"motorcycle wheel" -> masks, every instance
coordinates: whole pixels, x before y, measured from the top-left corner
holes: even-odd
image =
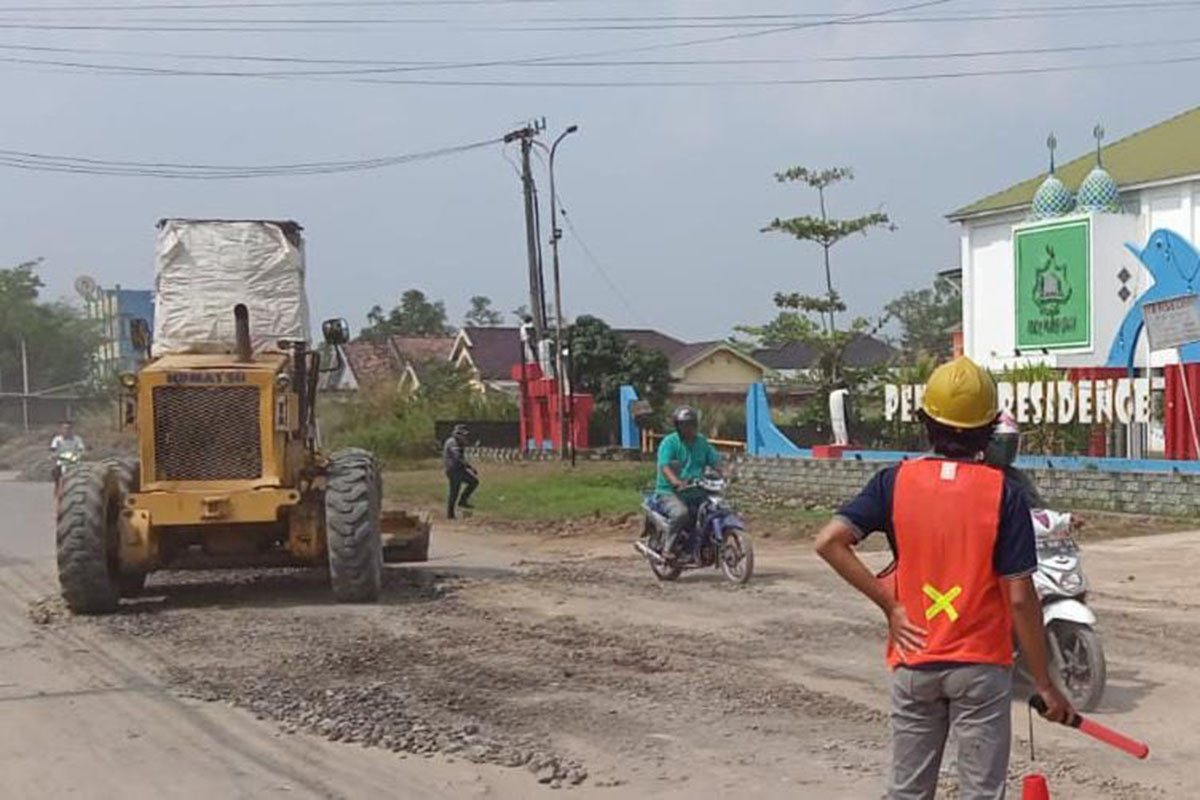
[[[682,573],[682,567],[675,562],[663,563],[648,559],[651,568],[656,577],[661,581],[676,581]],[[650,536],[650,547],[656,552],[662,553],[663,535],[655,530]]]
[[[1093,711],[1099,703],[1104,691],[1106,679],[1106,662],[1099,636],[1093,628],[1082,624],[1056,619],[1048,627],[1048,634],[1055,661],[1053,672],[1060,689],[1065,693],[1077,710],[1084,712]]]
[[[725,534],[719,555],[720,567],[726,579],[735,585],[744,585],[750,578],[753,572],[754,562],[753,548],[750,537],[743,531],[739,529],[730,529]]]

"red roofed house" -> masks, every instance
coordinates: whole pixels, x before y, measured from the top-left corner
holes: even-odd
[[[448,337],[408,337],[395,336],[382,340],[373,341],[360,339],[339,347],[341,358],[337,370],[322,377],[322,389],[329,391],[355,391],[365,388],[391,385],[405,391],[416,391],[420,385],[420,375],[426,365],[447,360],[450,356],[455,339]]]

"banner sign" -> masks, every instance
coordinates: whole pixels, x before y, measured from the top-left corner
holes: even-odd
[[[1171,349],[1195,342],[1200,341],[1200,305],[1196,294],[1188,294],[1143,304],[1143,318],[1152,351]]]
[[[1117,422],[1122,424],[1151,422],[1151,378],[1123,378],[1118,380],[1022,382],[997,382],[999,404],[1002,411],[1012,414],[1019,423],[1083,424]],[[884,408],[886,421],[916,422],[924,391],[924,385],[890,385],[885,386]]]
[[[1091,343],[1090,220],[1084,219],[1014,230],[1014,253],[1016,261],[1016,349],[1062,349],[1088,347]]]

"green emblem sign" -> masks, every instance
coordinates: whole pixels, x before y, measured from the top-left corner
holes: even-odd
[[[1018,349],[1059,349],[1085,347],[1091,345],[1090,270],[1090,221],[1083,219],[1042,225],[1017,230],[1014,237],[1016,268],[1016,341]]]

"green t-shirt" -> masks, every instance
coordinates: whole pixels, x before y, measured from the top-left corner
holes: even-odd
[[[703,435],[697,434],[690,444],[684,442],[676,432],[664,437],[658,450],[656,494],[672,494],[676,491],[663,473],[663,468],[669,465],[679,479],[685,481],[697,480],[703,477],[707,468],[719,466],[720,460],[718,453]]]

